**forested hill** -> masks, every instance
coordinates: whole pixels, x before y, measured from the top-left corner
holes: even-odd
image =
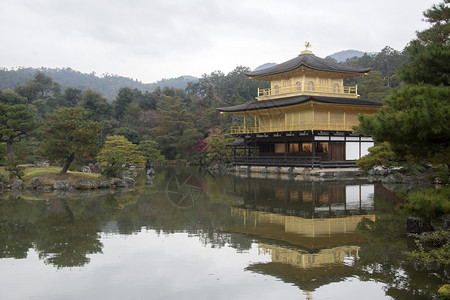
[[[53,81],[59,83],[63,89],[66,87],[71,87],[85,90],[89,88],[100,92],[110,100],[115,98],[120,88],[124,87],[135,88],[143,92],[146,91],[153,92],[158,86],[162,88],[166,86],[183,89],[186,87],[189,82],[197,82],[198,78],[190,76],[182,76],[175,78],[167,79],[163,79],[154,83],[149,83],[145,84],[137,80],[116,75],[107,74],[100,77],[94,73],[88,74],[84,73],[68,68],[59,69],[41,68],[20,68],[11,70],[5,69],[0,69],[0,90],[13,89],[20,85],[24,84],[28,81],[33,79],[34,74],[38,71],[42,72],[53,79]]]
[[[362,57],[364,54],[364,52],[357,50],[343,50],[345,51],[340,51],[331,55],[328,56],[332,58],[333,58],[338,62],[346,62],[347,59],[355,57]]]

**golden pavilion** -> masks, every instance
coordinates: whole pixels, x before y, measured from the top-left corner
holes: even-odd
[[[238,165],[334,167],[341,166],[355,166],[354,160],[368,153],[368,148],[374,145],[372,138],[354,132],[353,127],[358,124],[358,115],[375,113],[383,104],[379,102],[360,99],[358,93],[357,86],[344,86],[344,79],[362,76],[368,73],[370,69],[356,68],[336,63],[317,57],[309,50],[305,50],[295,58],[268,68],[251,72],[246,74],[249,78],[270,82],[270,88],[258,90],[256,101],[234,106],[217,108],[222,113],[234,115],[234,119],[241,123],[231,128],[231,134],[237,139],[228,145],[234,148],[234,157],[233,164]]]

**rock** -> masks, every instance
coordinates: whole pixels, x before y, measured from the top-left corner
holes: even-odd
[[[68,190],[70,186],[68,182],[66,181],[56,181],[54,185],[53,184],[53,189],[55,190],[59,190],[64,191]]]
[[[117,188],[126,188],[128,186],[126,181],[125,181],[121,179],[117,180],[116,179],[114,183]]]
[[[311,175],[311,169],[309,168],[304,168],[300,174],[300,175],[304,176],[308,176]]]
[[[2,181],[4,176],[1,172],[0,175],[0,181]]]
[[[23,181],[20,179],[18,179],[14,181],[11,186],[11,189],[16,190],[23,189]]]
[[[373,168],[373,174],[374,172],[373,176],[374,175],[384,176],[388,174],[388,170],[386,169],[382,166],[377,166]]]
[[[91,174],[92,173],[101,173],[101,166],[100,162],[98,162],[94,164],[90,163],[89,163],[88,167],[89,166]]]
[[[409,233],[415,233],[420,234],[424,232],[434,231],[434,229],[430,222],[425,220],[421,218],[411,216],[407,218],[406,231]]]
[[[407,176],[402,180],[402,184],[403,183],[410,186],[416,187],[420,189],[425,188],[430,186],[431,184],[429,180],[421,176]]]
[[[155,172],[153,168],[149,168],[147,171],[147,175],[151,175],[149,176],[154,175],[155,175]]]
[[[446,214],[446,215],[440,217],[432,222],[433,227],[448,231],[450,230],[450,214]]]
[[[4,190],[4,184],[1,180],[0,182],[0,192],[1,194]]]
[[[403,175],[399,173],[396,172],[396,173],[389,174],[389,175],[381,179],[381,182],[384,183],[388,184],[401,183],[403,179]]]
[[[82,168],[82,172],[85,173],[91,173],[91,170],[89,166],[83,166]]]
[[[83,179],[79,179],[75,184],[75,188],[78,189],[93,189],[97,186],[95,186],[93,181],[89,179],[85,178],[81,178]]]
[[[37,177],[33,177],[31,181],[31,186],[36,189],[37,187],[41,185],[41,182],[39,178]]]
[[[97,181],[96,183],[99,189],[100,188],[110,188],[111,186],[111,181],[105,180],[103,181]]]
[[[135,182],[133,178],[129,177],[126,177],[120,180],[116,180],[115,183],[116,187],[121,188],[134,188]]]
[[[268,173],[275,174],[279,174],[280,172],[280,168],[278,167],[268,167],[266,168]]]
[[[135,184],[135,180],[133,178],[129,177],[126,177],[122,179],[126,182],[127,182],[128,187],[130,188],[134,188]]]

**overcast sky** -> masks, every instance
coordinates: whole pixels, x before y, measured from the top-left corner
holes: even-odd
[[[0,67],[12,68],[21,66],[26,67],[71,68],[84,73],[115,74],[136,79],[145,83],[150,83],[161,79],[189,75],[199,77],[217,70],[227,73],[240,65],[254,68],[268,62],[280,63],[295,57],[303,50],[305,41],[310,41],[314,55],[323,57],[342,50],[353,49],[369,52],[379,51],[387,45],[401,51],[411,39],[415,38],[415,32],[427,28],[429,24],[423,21],[423,11],[440,2],[436,0],[277,0],[53,0],[0,0]]]

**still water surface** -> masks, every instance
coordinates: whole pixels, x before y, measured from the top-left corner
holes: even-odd
[[[412,248],[412,243],[405,238],[405,217],[398,214],[395,207],[401,200],[382,186],[358,182],[314,182],[285,178],[249,178],[245,176],[213,175],[196,168],[166,168],[158,170],[150,185],[145,185],[145,175],[140,178],[140,184],[132,191],[82,193],[72,195],[56,194],[2,194],[0,201],[0,299],[275,299],[429,299],[434,297],[438,286],[449,281],[448,268],[436,265],[426,266],[406,261],[402,252]]]

